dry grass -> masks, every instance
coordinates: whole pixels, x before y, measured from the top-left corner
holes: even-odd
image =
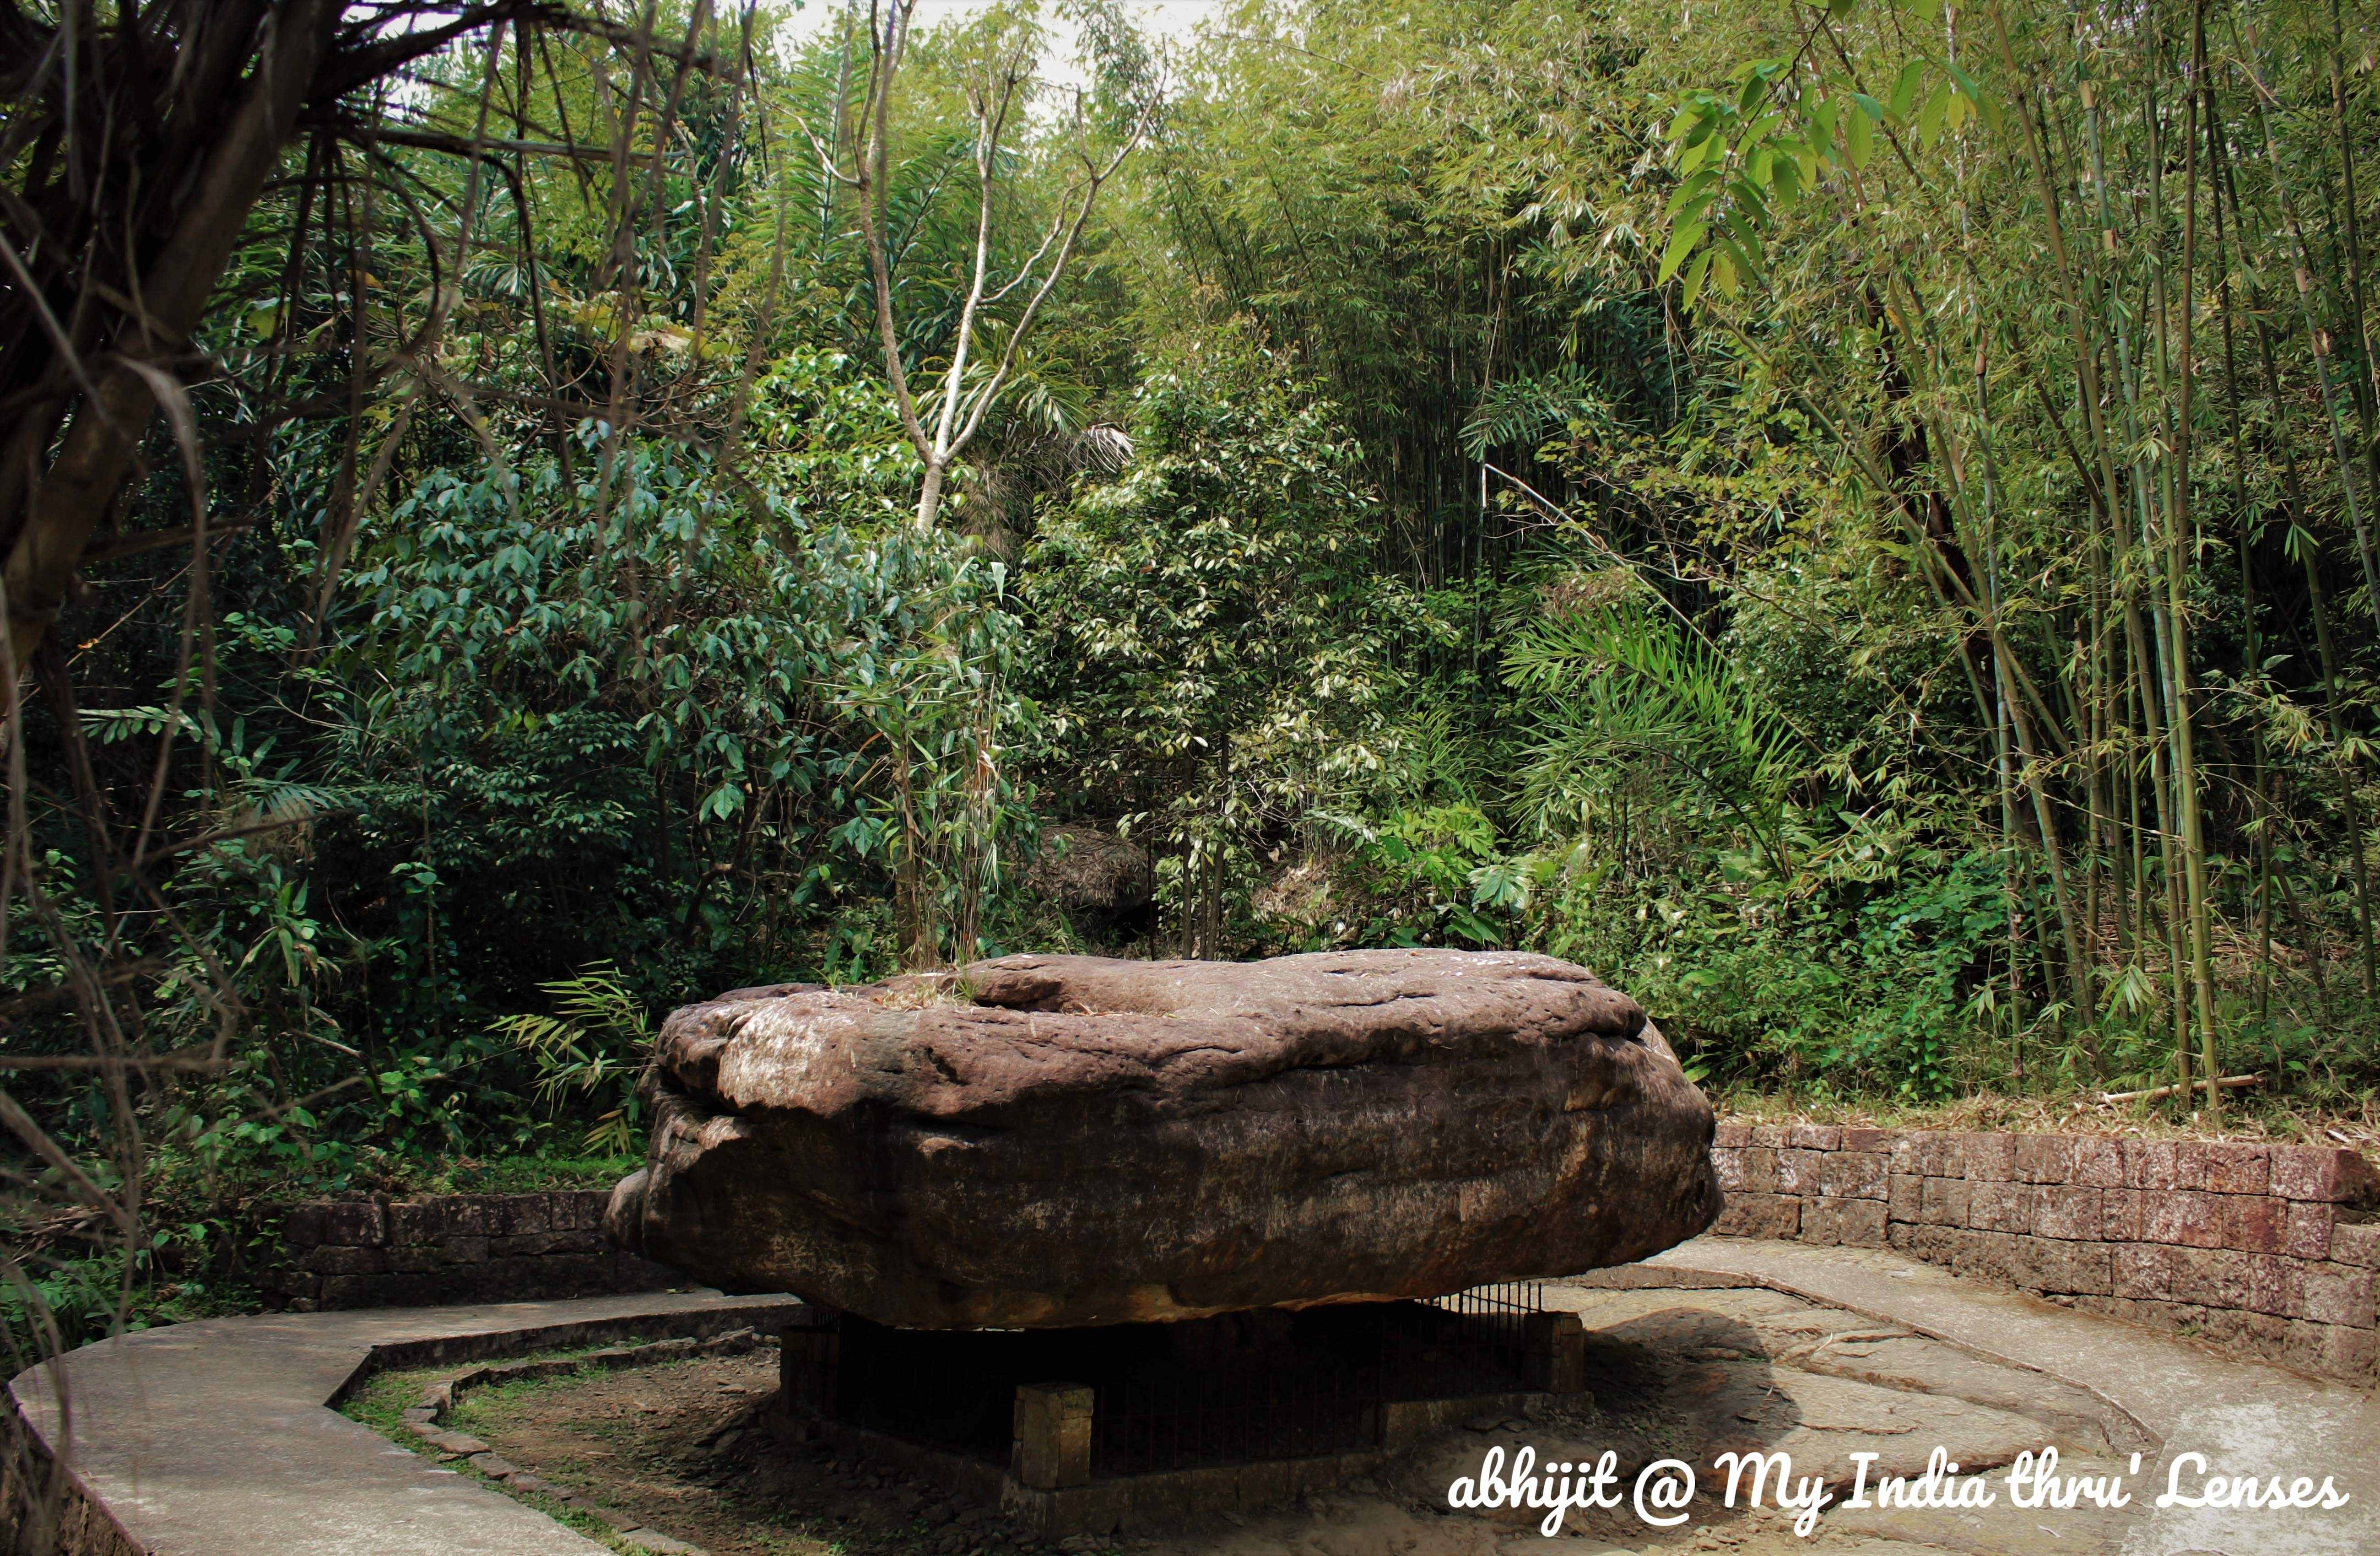
[[[880,1008],[904,1011],[920,1010],[936,1006],[972,1003],[972,990],[957,973],[949,970],[904,974],[868,988],[844,991],[859,994]]]
[[[2029,1132],[2208,1139],[2283,1140],[2351,1148],[2380,1158],[2380,1099],[2367,1095],[2356,1112],[2293,1109],[2287,1101],[2228,1092],[2219,1120],[2201,1106],[2182,1114],[2167,1103],[2102,1104],[2095,1093],[2035,1098],[1983,1093],[1944,1103],[1914,1104],[1876,1100],[1733,1091],[1713,1095],[1714,1103],[1730,1122],[1804,1123],[1894,1128]]]

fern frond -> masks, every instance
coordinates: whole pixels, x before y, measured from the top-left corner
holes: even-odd
[[[1792,726],[1757,695],[1734,664],[1706,642],[1689,638],[1668,620],[1620,605],[1541,621],[1521,636],[1506,652],[1510,681],[1536,700],[1536,731],[1523,775],[1523,797],[1547,832],[1571,827],[1597,797],[1632,777],[1670,774],[1741,818],[1773,859],[1779,851],[1778,821],[1788,789],[1806,766],[1807,754]]]
[[[1619,425],[1610,402],[1586,367],[1569,361],[1540,376],[1505,381],[1489,387],[1461,431],[1462,446],[1473,459],[1484,458],[1489,450],[1501,447],[1535,447],[1549,430],[1579,424],[1608,432]]]

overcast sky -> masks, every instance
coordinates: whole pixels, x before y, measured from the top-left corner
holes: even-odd
[[[1126,0],[1126,8],[1143,26],[1158,31],[1184,33],[1197,20],[1217,10],[1221,0]],[[922,25],[931,26],[956,15],[964,15],[981,9],[988,0],[921,0],[917,12]],[[794,17],[792,27],[798,32],[812,28],[841,7],[832,0],[804,0],[803,9]]]
[[[1125,9],[1145,30],[1160,36],[1187,37],[1198,23],[1219,12],[1223,0],[1124,0]],[[921,0],[917,11],[918,27],[929,28],[983,8],[990,0]],[[842,10],[842,0],[805,0],[802,8],[795,13],[785,28],[788,34],[797,38],[815,30]],[[1046,79],[1066,83],[1077,79],[1073,61],[1072,29],[1052,16],[1051,20],[1060,43],[1056,56],[1049,61]]]

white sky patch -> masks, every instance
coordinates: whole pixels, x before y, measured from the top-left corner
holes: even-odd
[[[1223,0],[1126,0],[1125,10],[1136,24],[1154,38],[1187,40],[1200,23],[1219,15]],[[1085,84],[1087,79],[1075,47],[1075,28],[1053,14],[1048,15],[1054,41],[1050,57],[1045,62],[1044,78],[1054,85],[1068,87]],[[843,0],[806,0],[780,29],[780,36],[789,42],[808,37],[826,26],[843,8]],[[922,30],[982,10],[990,0],[920,0],[916,25]]]

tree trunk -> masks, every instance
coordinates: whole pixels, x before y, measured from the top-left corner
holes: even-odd
[[[128,317],[115,333],[109,358],[87,360],[95,392],[77,406],[57,455],[27,496],[0,577],[5,583],[10,645],[16,667],[25,667],[59,611],[88,541],[115,496],[158,402],[150,376],[182,355],[266,182],[277,168],[341,8],[334,0],[295,0],[279,13],[218,145],[207,161],[164,247],[140,279],[141,317]]]
[[[942,493],[946,467],[938,463],[927,463],[917,510],[916,524],[920,532],[931,532],[936,527]]]

